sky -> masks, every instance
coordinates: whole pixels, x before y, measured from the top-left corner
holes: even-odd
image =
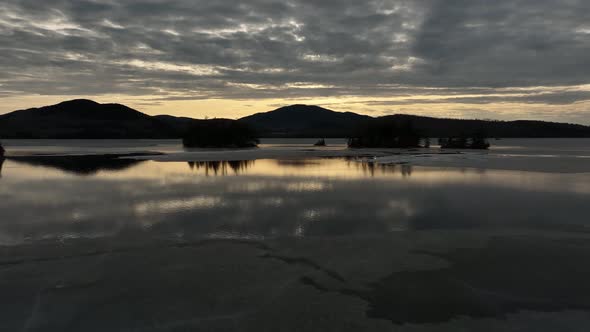
[[[64,100],[82,98],[126,104],[148,114],[168,114],[198,118],[211,117],[237,118],[291,104],[316,104],[338,111],[351,111],[375,116],[400,113],[459,118],[500,119],[531,119],[590,124],[590,0],[365,0],[93,0],[1,0],[0,5],[0,113],[57,103]]]

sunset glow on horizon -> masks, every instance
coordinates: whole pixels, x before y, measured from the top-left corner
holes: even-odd
[[[566,6],[554,1],[424,1],[384,0],[363,2],[295,0],[283,3],[259,0],[238,4],[224,0],[213,3],[205,1],[59,1],[7,0],[0,3],[0,114],[17,110],[54,104],[66,100],[84,98],[104,103],[122,103],[150,115],[167,114],[197,118],[213,117],[238,118],[292,104],[312,104],[343,112],[348,111],[376,116],[402,113],[439,117],[511,120],[528,119],[590,124],[590,46],[589,3],[575,0]]]

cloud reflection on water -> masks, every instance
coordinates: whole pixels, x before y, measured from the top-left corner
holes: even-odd
[[[587,223],[590,174],[554,174],[507,171],[482,171],[410,167],[406,165],[373,167],[356,161],[337,159],[319,159],[302,162],[262,160],[230,164],[195,164],[192,170],[186,163],[145,162],[128,169],[100,172],[93,176],[80,177],[53,169],[6,162],[0,185],[2,220],[0,224],[0,243],[7,244],[49,238],[116,235],[125,232],[151,232],[165,236],[200,237],[221,236],[258,236],[262,237],[358,235],[417,229],[510,228],[586,228]]]

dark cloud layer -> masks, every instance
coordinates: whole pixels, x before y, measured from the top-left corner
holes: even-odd
[[[431,93],[426,88],[445,88],[450,93],[469,93],[476,87],[496,95],[498,88],[570,86],[590,84],[590,2],[583,0],[416,0],[289,0],[285,1],[257,0],[238,2],[231,0],[206,1],[202,0],[89,0],[77,1],[55,0],[3,0],[0,4],[0,96],[15,94],[65,95],[114,93],[132,95],[156,95],[163,99],[202,98],[271,98],[354,95],[363,96],[388,96]],[[549,91],[549,94],[528,96],[494,96],[463,99],[457,97],[451,101],[480,103],[504,101],[519,101],[552,104],[571,103],[590,99],[586,91]]]

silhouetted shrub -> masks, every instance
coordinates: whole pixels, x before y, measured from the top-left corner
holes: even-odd
[[[235,148],[256,147],[259,141],[254,130],[246,124],[235,120],[219,119],[203,120],[194,123],[183,138],[183,143],[185,147],[218,148]]]
[[[325,146],[327,145],[325,141],[325,139],[321,139],[317,141],[314,145],[315,146]]]
[[[477,133],[470,137],[463,135],[457,137],[443,138],[439,139],[439,143],[442,149],[487,149],[491,146],[485,136],[481,133]]]
[[[419,133],[414,127],[412,122],[408,121],[401,124],[395,121],[377,119],[368,122],[364,127],[360,129],[356,137],[349,138],[348,142],[348,146],[354,148],[410,148],[421,147],[421,137]]]
[[[480,137],[474,137],[471,139],[471,143],[470,148],[473,149],[487,149],[490,147],[490,143],[487,140],[487,139]]]

